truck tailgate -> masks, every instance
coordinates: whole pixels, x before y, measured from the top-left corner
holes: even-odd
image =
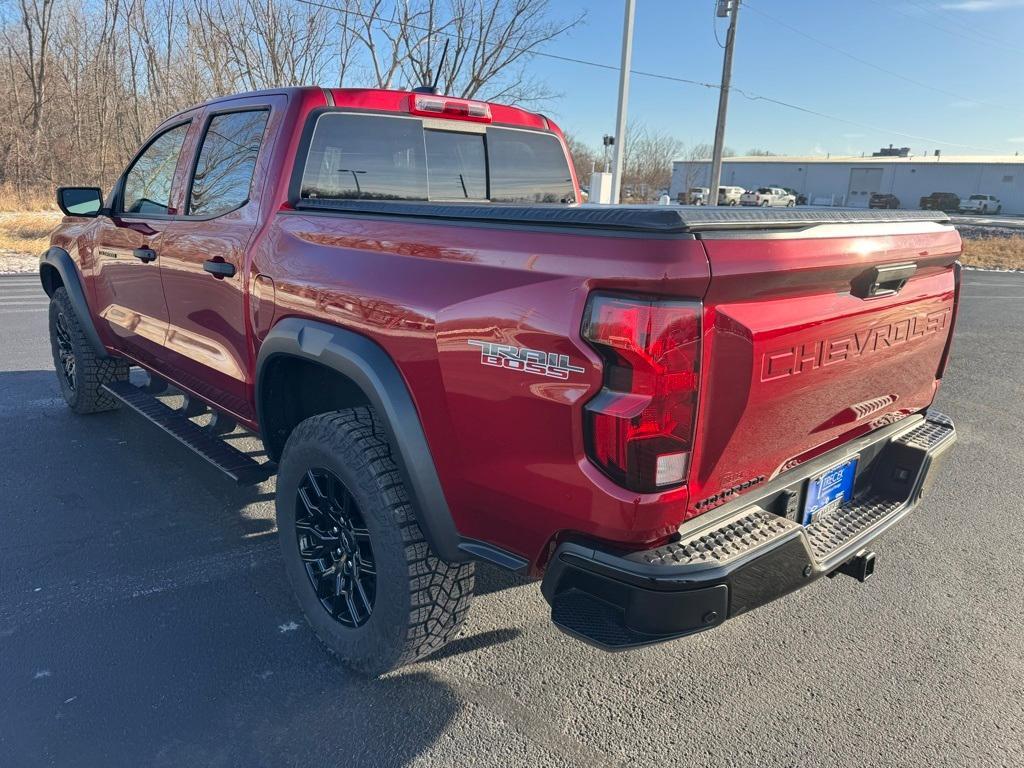
[[[934,398],[956,309],[960,236],[951,226],[935,222],[904,222],[885,224],[821,225],[797,231],[709,232],[701,235],[711,267],[712,280],[705,298],[701,392],[687,518],[702,513],[855,436],[928,407]],[[913,273],[904,283],[885,280]],[[875,267],[901,267],[878,275]]]

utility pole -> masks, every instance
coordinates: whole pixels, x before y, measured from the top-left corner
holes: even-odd
[[[722,158],[724,147],[724,138],[732,69],[733,53],[739,8],[741,0],[718,0],[717,17],[724,17],[730,14],[730,22],[727,34],[724,58],[715,136],[707,205],[718,206],[718,189],[720,185]]]
[[[635,0],[626,0],[622,47],[622,51],[615,139],[614,145],[615,149],[612,182],[612,203],[616,204],[620,202],[622,171],[624,155],[628,97],[632,50],[635,4]]]

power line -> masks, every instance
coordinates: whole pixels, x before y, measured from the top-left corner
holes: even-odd
[[[947,18],[959,28],[977,37],[983,38],[985,44],[995,43],[1008,48],[1016,52],[1020,52],[1021,48],[1006,40],[990,34],[971,26],[964,24],[962,19],[939,7],[928,4],[921,3],[916,0],[906,0],[913,6],[921,10],[927,14],[933,14],[938,15],[942,18]]]
[[[715,40],[719,47],[723,49],[726,47],[721,41],[718,34],[718,25],[717,18],[718,20],[717,10],[718,0],[712,0],[712,26]]]
[[[895,71],[883,67],[867,59],[862,58],[852,53],[813,36],[759,9],[747,0],[744,5],[756,14],[788,30],[825,48],[863,65],[916,86],[953,98],[982,106],[1009,111],[1015,114],[1020,114],[1020,110],[998,104],[978,100],[955,93],[912,78]]]
[[[893,10],[916,23],[925,25],[944,33],[975,44],[985,46],[988,50],[993,43],[1015,53],[1020,53],[1020,48],[1011,45],[998,40],[984,40],[962,34],[970,29],[966,27],[959,26],[955,29],[937,24],[928,18],[913,14],[900,7],[897,3],[882,2],[882,0],[869,0],[875,5],[888,12]],[[930,13],[929,9],[916,5],[915,7]]]
[[[996,148],[947,141],[940,139],[907,133],[889,128],[881,127],[829,114],[771,97],[744,90],[733,85],[730,90],[751,101],[761,101],[810,115],[852,126],[909,139],[952,147],[996,153],[1001,152]],[[300,3],[362,18],[376,24],[405,24],[407,28],[430,33],[434,31],[429,28],[341,8],[312,0],[294,0]],[[508,46],[509,51],[570,63],[588,66],[618,73],[621,67],[599,62],[539,51],[529,48],[519,48]],[[720,90],[720,85],[681,77],[639,70],[630,68],[630,74],[670,82],[697,86],[713,90]],[[465,35],[466,40],[477,43],[492,43],[492,41]]]

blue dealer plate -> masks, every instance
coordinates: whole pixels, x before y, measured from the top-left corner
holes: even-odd
[[[803,526],[810,525],[815,519],[836,509],[852,497],[857,465],[860,457],[856,456],[848,459],[817,476],[810,479],[806,493],[802,521]]]

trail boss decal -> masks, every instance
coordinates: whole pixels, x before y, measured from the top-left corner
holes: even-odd
[[[570,364],[568,355],[561,355],[544,351],[517,347],[510,345],[477,340],[468,340],[468,345],[481,348],[481,365],[502,368],[564,380],[568,379],[570,373],[582,373],[586,369]]]

